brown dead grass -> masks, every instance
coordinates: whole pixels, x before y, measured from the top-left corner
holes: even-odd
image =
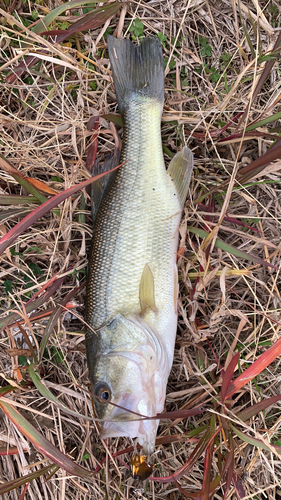
[[[239,329],[240,366],[244,370],[266,349],[262,343],[279,338],[281,320],[280,289],[280,273],[240,259],[214,248],[211,253],[208,268],[201,240],[185,230],[186,224],[204,228],[207,214],[192,203],[202,192],[231,177],[233,169],[242,167],[265,152],[272,141],[261,138],[223,145],[211,139],[190,139],[189,134],[197,131],[217,129],[246,107],[254,85],[263,66],[253,59],[241,23],[236,2],[203,0],[149,1],[130,2],[110,23],[110,27],[125,36],[132,19],[139,17],[143,23],[145,36],[163,32],[167,37],[163,55],[177,65],[167,73],[166,95],[162,132],[164,144],[174,153],[186,142],[195,155],[195,169],[181,229],[181,243],[187,249],[179,261],[180,277],[179,326],[173,367],[167,389],[167,409],[191,408],[200,402],[206,391],[211,395],[213,384],[220,378],[216,363],[206,337],[223,366]],[[28,176],[39,179],[58,192],[89,177],[85,164],[90,135],[86,128],[88,120],[99,113],[118,112],[111,82],[103,29],[72,37],[72,46],[55,46],[61,55],[59,66],[45,60],[11,85],[5,83],[5,69],[0,84],[1,124],[1,153],[15,167]],[[30,484],[25,499],[86,499],[165,498],[175,500],[183,497],[175,484],[137,484],[130,477],[128,456],[113,458],[111,453],[131,445],[127,439],[109,440],[110,451],[99,439],[95,425],[64,415],[32,387],[9,396],[24,408],[18,408],[50,441],[77,461],[93,471],[106,455],[103,471],[90,480],[69,477],[61,470],[46,484],[41,478]],[[88,195],[80,193],[75,199],[69,199],[62,205],[62,217],[50,212],[22,235],[13,246],[14,255],[8,250],[1,258],[0,283],[0,307],[3,316],[8,309],[18,309],[27,299],[27,282],[31,294],[56,273],[68,275],[56,294],[42,309],[54,306],[67,292],[84,281],[92,228]],[[261,233],[243,232],[242,228],[225,221],[219,229],[219,239],[280,266],[280,172],[273,166],[258,178],[261,182],[234,190],[229,199],[227,214],[256,227]],[[69,407],[87,415],[92,415],[91,401],[84,389],[89,385],[83,338],[84,288],[76,295],[77,310],[61,316],[50,341],[42,375],[47,386]],[[276,498],[281,478],[280,460],[274,455],[237,440],[235,452],[236,473],[241,477],[248,498]],[[0,459],[0,478],[10,481],[48,463],[4,417],[0,424],[0,441],[18,446],[20,454]],[[280,3],[251,0],[250,4],[239,2],[242,17],[255,48],[257,41],[250,21],[258,22],[259,39],[263,54],[272,48],[278,32],[271,24],[280,25]],[[237,408],[280,393],[279,359],[275,361],[254,383],[248,384],[236,404]],[[185,463],[196,443],[183,441],[159,447],[157,470],[160,476],[172,474]],[[16,328],[1,332],[0,357],[2,382],[14,380],[19,357],[7,354],[6,349],[25,347],[15,338]],[[248,121],[254,120],[280,96],[280,67],[277,63],[257,100],[250,107]],[[10,21],[5,27],[2,17],[1,64],[11,71],[22,57],[18,54],[19,37]],[[280,433],[280,404],[253,419],[252,428],[257,436],[279,439]],[[179,434],[208,421],[209,413],[194,417],[170,427],[163,421],[159,428],[159,436]],[[204,71],[200,74],[195,71],[203,63],[198,36],[206,37],[213,50],[207,65],[219,71],[221,78],[215,84]],[[100,119],[98,155],[101,161],[114,147],[114,130],[106,120]],[[203,456],[189,474],[180,480],[181,487],[191,492],[201,490],[203,474]],[[37,10],[40,16],[60,3],[51,1],[37,6],[19,1],[12,6],[22,19],[28,18],[29,10]],[[10,175],[0,170],[0,193],[26,194]],[[0,231],[8,231],[21,216],[10,217],[10,211],[20,207],[2,206]],[[39,321],[32,324],[34,336],[40,343],[47,321]],[[214,222],[218,222],[225,197],[225,192],[216,197]],[[220,62],[222,53],[231,54],[231,60],[224,76]],[[20,498],[18,490],[5,495],[5,500]],[[207,270],[195,285],[194,273],[199,271]],[[13,283],[12,293],[6,294],[7,279]],[[277,103],[268,114],[281,110]],[[218,490],[215,498],[223,498],[222,490]],[[237,498],[232,489],[228,498]],[[88,204],[84,210],[82,195]],[[210,272],[218,269],[220,276]],[[29,269],[34,263],[37,271]]]

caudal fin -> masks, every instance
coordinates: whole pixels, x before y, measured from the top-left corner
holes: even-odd
[[[122,114],[126,106],[132,98],[137,95],[144,97],[148,97],[161,103],[161,105],[164,101],[164,66],[162,50],[160,41],[156,38],[145,38],[140,46],[136,46],[127,39],[117,38],[109,35],[107,39],[109,54],[119,109]]]

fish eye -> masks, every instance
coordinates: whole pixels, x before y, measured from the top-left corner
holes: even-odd
[[[94,388],[94,394],[98,397],[99,397],[101,401],[99,402],[106,402],[111,400],[111,390],[109,386],[104,382],[99,382]]]

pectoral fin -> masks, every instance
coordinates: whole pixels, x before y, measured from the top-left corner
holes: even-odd
[[[140,283],[139,292],[139,296],[141,311],[141,315],[144,316],[149,310],[153,310],[156,314],[157,308],[155,303],[154,286],[154,280],[152,272],[148,264],[146,264],[143,271]]]
[[[177,153],[171,161],[168,168],[168,172],[175,186],[179,200],[183,208],[185,202],[193,168],[193,154],[189,148],[184,147],[181,151]]]

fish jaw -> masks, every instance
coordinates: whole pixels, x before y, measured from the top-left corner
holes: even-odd
[[[90,367],[93,361],[90,373],[94,395],[95,387],[99,387],[103,381],[110,389],[111,397],[107,403],[102,403],[95,398],[95,406],[97,415],[101,420],[101,438],[127,436],[132,439],[137,438],[137,442],[142,446],[145,454],[150,455],[154,451],[157,428],[159,423],[157,419],[143,419],[142,417],[154,417],[163,410],[167,380],[170,369],[169,360],[160,336],[147,325],[145,321],[138,316],[123,317],[119,313],[116,318],[99,332],[95,349],[95,357],[88,361]]]
[[[100,435],[101,439],[112,437],[122,437],[126,436],[132,439],[136,438],[137,443],[142,447],[142,451],[144,455],[150,457],[154,451],[155,447],[155,443],[159,421],[160,420],[149,420],[151,421],[135,422],[127,422],[104,423]]]
[[[163,410],[166,382],[163,385],[163,378],[159,373],[146,370],[146,364],[140,354],[133,356],[135,359],[126,363],[126,374],[129,379],[134,373],[134,391],[127,381],[127,391],[122,391],[115,397],[113,403],[119,406],[113,407],[110,417],[110,421],[101,422],[101,438],[129,436],[132,439],[136,438],[138,443],[143,447],[143,451],[145,455],[151,455],[154,450],[157,431],[159,420],[153,419],[142,419],[142,416],[147,417],[155,417],[155,415]],[[126,354],[126,361],[128,359]]]
[[[123,407],[121,408],[115,407],[111,415],[111,421],[102,422],[100,437],[103,439],[111,437],[120,437],[127,436],[132,439],[136,438],[137,442],[143,447],[143,453],[148,456],[152,454],[154,450],[157,431],[159,420],[154,419],[152,420],[147,419],[139,420],[141,419],[140,415],[149,416],[154,416],[156,411],[155,409],[156,405],[155,396],[151,391],[140,398],[139,390],[137,394],[123,394],[118,401],[118,406]],[[125,410],[129,410],[136,413],[130,413]]]

